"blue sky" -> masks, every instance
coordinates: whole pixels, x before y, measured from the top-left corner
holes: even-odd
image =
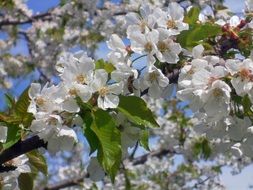
[[[224,185],[230,190],[245,190],[249,189],[249,185],[253,184],[253,166],[251,165],[242,170],[242,173],[238,175],[231,175],[231,169],[227,168],[227,167],[222,169],[223,174],[221,175],[221,179]],[[34,13],[41,12],[45,11],[50,8],[53,7],[59,3],[59,0],[46,0],[42,1],[34,0],[27,0],[27,3],[28,7],[32,9]],[[242,0],[226,0],[225,3],[232,11],[236,13],[240,13],[244,7],[244,1]],[[18,96],[23,89],[29,85],[30,81],[30,76],[29,79],[19,79],[15,80],[16,86],[15,84],[15,88],[11,89],[11,92],[15,94],[14,95]],[[23,40],[20,40],[15,48],[12,49],[12,53],[16,54],[17,53],[28,54],[26,44]],[[97,57],[105,57],[108,51],[108,49],[105,44],[106,43],[102,43],[99,48],[97,52]],[[1,98],[0,99],[0,111],[3,106],[3,102],[1,102]],[[4,36],[4,35],[0,33],[0,39],[5,37]],[[31,77],[36,79],[36,72],[35,75]],[[114,2],[118,2],[118,0],[114,0]],[[22,84],[20,85],[17,83],[21,82]],[[0,98],[1,96],[2,97],[1,91],[0,92]]]

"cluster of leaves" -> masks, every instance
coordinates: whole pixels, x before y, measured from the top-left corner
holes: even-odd
[[[205,23],[199,23],[198,18],[200,11],[201,10],[197,7],[192,7],[191,9],[185,17],[184,21],[189,24],[189,30],[182,31],[177,37],[177,41],[179,42],[182,47],[190,50],[197,45],[202,44],[207,50],[214,51],[213,47],[210,43],[214,38],[222,33],[221,28],[219,25],[212,23],[207,22]]]
[[[97,151],[97,156],[98,160],[102,166],[109,175],[113,181],[120,167],[122,153],[121,146],[121,138],[120,127],[116,123],[115,119],[109,112],[78,101],[81,108],[81,115],[84,121],[83,130],[91,148],[90,153],[91,154]],[[148,109],[146,103],[140,98],[133,96],[120,96],[120,102],[118,108],[110,111],[118,112],[124,115],[134,126],[139,128],[143,130],[140,137],[140,143],[144,148],[149,149],[148,145],[148,141],[149,137],[147,128],[155,128],[160,127],[155,120],[151,110]]]

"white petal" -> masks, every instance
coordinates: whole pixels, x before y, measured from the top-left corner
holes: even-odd
[[[110,95],[106,95],[104,98],[104,107],[107,108],[117,108],[117,107],[119,103],[119,97],[115,95],[109,94]]]
[[[7,134],[8,128],[5,126],[0,126],[0,141],[1,143],[5,143],[7,138]]]
[[[38,83],[32,83],[30,87],[29,92],[28,91],[29,96],[31,99],[35,97],[39,94],[40,94],[41,89],[41,85]]]
[[[103,179],[105,175],[105,173],[99,163],[97,159],[98,158],[92,157],[90,161],[89,166],[88,165],[87,170],[89,174],[91,180],[95,181],[99,181]]]
[[[113,50],[120,49],[124,50],[125,48],[125,46],[123,42],[119,36],[115,34],[112,34],[109,41],[107,41],[107,44],[109,48]]]

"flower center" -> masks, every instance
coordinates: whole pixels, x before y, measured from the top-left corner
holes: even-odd
[[[77,96],[78,92],[79,91],[75,88],[71,88],[68,93],[69,93],[69,95],[73,96]]]
[[[244,68],[242,68],[239,73],[239,74],[242,79],[242,80],[251,79],[252,77],[251,78],[252,75],[251,70]]]
[[[169,29],[172,28],[170,29],[175,29],[176,28],[176,24],[174,20],[170,19],[172,20],[168,20],[167,23],[167,28]]]
[[[159,41],[157,46],[160,52],[164,52],[168,50],[169,49],[166,43],[162,41]]]
[[[215,97],[219,97],[223,95],[223,93],[221,89],[217,88],[213,90],[213,94]]]
[[[158,75],[155,71],[149,74],[149,80],[152,82],[156,81],[158,77]]]
[[[152,51],[153,47],[151,42],[147,42],[144,47],[145,49],[145,51],[150,52]]]
[[[109,93],[109,89],[107,87],[104,87],[100,88],[99,92],[100,96],[104,97]]]
[[[192,66],[188,72],[186,72],[190,75],[192,75],[196,72],[195,71]]]
[[[54,126],[56,126],[58,122],[58,120],[56,118],[52,117],[50,117],[47,121],[49,125]]]
[[[45,99],[39,96],[40,97],[37,97],[35,101],[38,106],[43,106],[45,103],[46,102]]]
[[[84,75],[80,74],[81,75],[77,75],[76,78],[76,82],[78,82],[80,84],[86,84],[86,77]]]

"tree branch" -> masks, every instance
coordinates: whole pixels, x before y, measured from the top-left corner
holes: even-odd
[[[47,144],[37,136],[33,136],[33,137],[27,139],[23,141],[19,141],[9,148],[0,153],[0,166],[1,166],[6,162],[11,160],[21,155],[29,152],[35,149],[41,148],[42,147],[46,148]]]
[[[159,149],[161,150],[153,151],[151,152],[143,155],[139,157],[133,159],[132,161],[128,159],[127,161],[132,162],[134,166],[135,165],[138,165],[143,164],[147,161],[148,157],[159,157],[159,158],[168,154],[181,154],[174,150],[168,149]],[[87,173],[80,176],[81,177],[76,177],[68,180],[64,180],[60,182],[56,183],[53,185],[48,185],[48,186],[41,189],[42,190],[59,190],[59,189],[73,186],[78,185],[85,179],[83,178],[88,178],[89,176],[89,174]]]
[[[168,148],[166,149],[162,149],[154,151],[151,152],[143,155],[134,159],[133,158],[132,164],[134,165],[138,165],[143,164],[147,161],[148,157],[156,157],[160,158],[165,155],[170,154],[181,154],[179,153],[174,150]]]
[[[59,189],[73,186],[78,185],[85,179],[83,178],[88,178],[89,176],[89,174],[85,173],[87,174],[84,174],[79,177],[72,179],[64,180],[53,185],[48,185],[47,187],[40,189],[43,190],[59,190]]]
[[[51,12],[49,11],[47,12],[36,15],[32,16],[33,17],[28,18],[25,20],[4,20],[0,21],[0,29],[2,26],[11,25],[17,25],[31,23],[35,21],[36,20],[42,19],[45,20],[49,20],[53,19],[51,17]]]

